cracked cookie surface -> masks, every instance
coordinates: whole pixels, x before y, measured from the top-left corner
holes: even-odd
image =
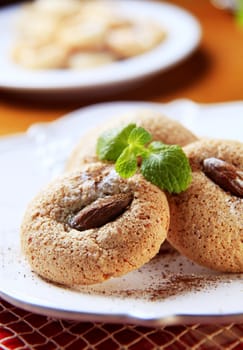
[[[184,147],[184,151],[189,158],[193,173],[193,179],[189,188],[181,194],[168,196],[171,218],[170,227],[167,238],[170,243],[182,254],[199,264],[217,270],[227,272],[243,272],[243,200],[242,196],[243,182],[243,144],[237,141],[223,140],[201,140]]]
[[[22,225],[21,234],[22,248],[33,270],[45,279],[68,286],[99,283],[111,277],[120,276],[138,268],[150,260],[158,251],[166,236],[169,223],[169,211],[168,204],[165,194],[155,186],[145,180],[140,174],[125,180],[119,177],[112,166],[99,163],[85,165],[82,169],[65,174],[51,183],[35,197],[27,209]],[[89,226],[82,226],[88,215]],[[100,213],[103,218],[100,222],[99,219]],[[109,217],[111,210],[113,216]],[[104,210],[104,205],[108,206]]]

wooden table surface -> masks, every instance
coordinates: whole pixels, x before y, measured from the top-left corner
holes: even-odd
[[[196,52],[188,59],[179,65],[144,82],[134,89],[119,93],[110,94],[102,98],[94,98],[86,99],[81,96],[72,101],[62,101],[58,100],[46,102],[44,98],[39,101],[34,101],[30,98],[23,99],[21,95],[8,93],[0,89],[1,98],[0,103],[0,135],[24,131],[33,123],[43,121],[51,121],[77,108],[102,101],[133,100],[165,102],[180,98],[187,98],[199,102],[205,103],[225,101],[243,100],[243,28],[238,25],[230,13],[215,8],[209,0],[174,0],[169,1],[188,10],[198,18],[202,26],[203,31],[201,44]]]

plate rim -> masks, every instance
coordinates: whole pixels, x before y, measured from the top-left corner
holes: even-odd
[[[121,323],[138,325],[150,327],[157,327],[174,325],[179,324],[185,324],[185,325],[198,323],[203,324],[213,323],[217,322],[222,324],[226,322],[234,323],[243,322],[243,312],[226,314],[193,314],[175,313],[161,317],[147,317],[137,316],[132,313],[107,313],[95,312],[97,313],[89,312],[83,312],[72,310],[68,310],[46,306],[41,306],[36,303],[28,302],[24,302],[19,299],[4,293],[0,291],[0,298],[10,303],[16,307],[24,309],[26,311],[35,313],[44,316],[61,319],[85,322],[86,321],[93,322],[112,323],[123,324]]]

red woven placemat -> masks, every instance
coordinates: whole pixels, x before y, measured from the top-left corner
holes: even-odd
[[[206,350],[228,349],[237,350],[243,350],[243,324],[213,325],[201,325],[197,324],[189,326],[181,325],[172,326],[157,328],[152,328],[130,325],[111,324],[84,322],[79,322],[59,320],[31,313],[16,307],[0,299],[0,349],[16,349],[20,350],[29,349],[45,350],[58,349],[76,350],[85,349],[109,350],[118,349],[140,350],[144,349],[148,350],[153,349],[179,350],[183,349]]]

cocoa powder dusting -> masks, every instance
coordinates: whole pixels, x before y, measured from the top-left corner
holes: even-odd
[[[229,283],[233,280],[227,275],[215,275],[210,276],[206,275],[196,275],[190,274],[187,275],[179,274],[170,275],[162,276],[161,280],[156,284],[152,284],[148,287],[143,289],[135,289],[108,290],[104,289],[98,290],[92,287],[86,290],[82,288],[81,291],[86,294],[99,295],[114,297],[126,298],[141,299],[152,301],[157,301],[165,299],[171,297],[192,292],[198,292],[204,290],[215,288],[217,287],[219,283]]]
[[[147,292],[149,296],[149,300],[154,301],[190,292],[195,292],[212,287],[216,287],[218,282],[222,281],[222,277],[216,276],[210,276],[188,275],[183,275],[180,274],[176,275],[168,276],[164,283],[162,283],[154,288],[149,289]]]
[[[84,294],[111,297],[126,299],[142,299],[148,301],[154,302],[177,296],[204,291],[209,292],[223,284],[227,284],[242,277],[242,274],[213,273],[208,270],[199,271],[196,264],[184,258],[173,248],[166,242],[155,257],[147,264],[134,272],[133,277],[126,279],[126,275],[120,279],[110,280],[111,284],[107,283],[87,286],[73,286],[73,289]],[[136,278],[140,281],[140,285],[137,285]]]

